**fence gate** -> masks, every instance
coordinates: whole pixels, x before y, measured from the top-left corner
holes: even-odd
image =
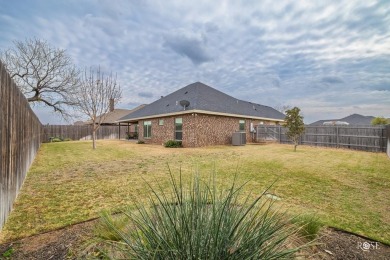
[[[259,141],[279,141],[280,139],[281,131],[281,127],[279,126],[262,125],[258,125],[256,130],[257,136],[256,140]]]

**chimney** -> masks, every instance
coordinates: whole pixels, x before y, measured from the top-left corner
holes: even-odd
[[[110,112],[114,111],[114,99],[112,98],[109,100]]]

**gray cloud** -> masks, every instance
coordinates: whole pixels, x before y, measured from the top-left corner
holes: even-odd
[[[134,108],[142,104],[143,103],[137,102],[128,102],[127,104],[126,102],[126,107],[124,108]]]
[[[149,98],[153,97],[153,93],[149,92],[139,92],[138,95],[139,97],[148,98]]]
[[[164,39],[164,45],[180,55],[188,58],[196,65],[211,61],[212,58],[207,49],[206,40],[201,36],[184,34],[182,33],[171,35],[167,35]]]
[[[189,1],[167,0],[162,4],[156,1],[114,1],[102,0],[97,4],[70,0],[65,2],[51,1],[44,5],[37,5],[33,2],[5,1],[0,11],[0,49],[12,46],[12,40],[22,40],[29,36],[46,39],[53,45],[66,49],[77,65],[82,68],[100,64],[105,70],[116,72],[123,88],[122,107],[152,102],[155,97],[164,96],[179,88],[196,81],[201,81],[238,98],[266,105],[287,104],[300,106],[305,115],[305,120],[312,121],[326,117],[333,118],[345,117],[347,113],[377,114],[389,117],[390,83],[390,19],[390,2],[385,0],[377,1],[362,1],[351,4],[349,0],[320,1],[288,1],[275,5],[273,0],[236,2],[229,1],[224,4],[214,1],[200,1],[194,4]],[[42,117],[48,117],[47,113],[42,113]]]
[[[344,82],[341,78],[332,76],[325,76],[327,77],[323,77],[321,80],[321,82],[327,83],[330,84],[337,84],[344,83]]]
[[[204,28],[207,33],[214,33],[218,32],[219,28],[218,25],[215,24],[211,22],[208,22],[204,24]]]

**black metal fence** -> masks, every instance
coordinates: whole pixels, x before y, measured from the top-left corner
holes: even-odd
[[[387,146],[387,131],[385,126],[309,126],[305,126],[305,133],[301,136],[299,144],[340,148],[345,148],[358,150],[382,152],[386,152]],[[259,125],[256,132],[256,141],[275,141],[281,143],[291,143],[286,134],[287,128],[281,126]]]

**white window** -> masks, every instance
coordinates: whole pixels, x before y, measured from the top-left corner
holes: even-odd
[[[175,118],[175,140],[181,141],[182,139],[183,134],[182,131],[182,118]]]
[[[151,121],[144,121],[144,138],[151,138]]]
[[[239,131],[245,131],[245,120],[239,120]]]

